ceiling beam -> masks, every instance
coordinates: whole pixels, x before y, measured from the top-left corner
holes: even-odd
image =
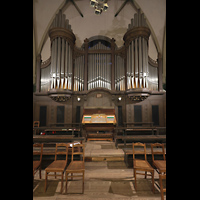
[[[81,16],[82,17],[84,17],[82,13],[77,5],[74,1],[75,0],[70,0],[77,10]]]
[[[124,7],[129,0],[125,0],[125,1],[121,6],[117,12],[116,11],[115,17],[117,17],[117,16]]]

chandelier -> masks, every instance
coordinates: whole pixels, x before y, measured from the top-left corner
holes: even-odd
[[[95,14],[99,15],[100,13],[101,15],[102,11],[107,11],[108,7],[109,7],[107,3],[107,0],[90,0],[90,5],[95,8]]]

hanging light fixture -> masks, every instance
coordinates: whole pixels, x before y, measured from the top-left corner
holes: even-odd
[[[95,15],[96,14],[98,15],[102,13],[102,11],[107,11],[108,7],[109,7],[107,3],[107,0],[90,0],[90,4],[93,8],[94,7],[95,11]]]

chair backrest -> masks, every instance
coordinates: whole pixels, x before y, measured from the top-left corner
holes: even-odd
[[[66,157],[66,162],[67,164],[68,156],[68,149],[69,145],[65,143],[56,143],[55,157],[55,161],[58,160],[57,157],[57,155],[65,155]],[[59,147],[65,147],[65,149],[62,148],[62,149],[57,148]]]
[[[163,159],[165,160],[165,157],[164,144],[158,143],[153,143],[155,144],[151,144],[151,147],[152,159],[154,162],[154,157],[155,153],[157,155],[163,155]],[[156,152],[154,148],[154,147],[156,147]],[[158,151],[158,147],[159,149],[160,151]],[[162,149],[161,151],[160,149],[161,147]]]
[[[34,151],[34,148],[33,151],[33,155],[40,155],[40,163],[42,160],[43,147],[43,143],[37,143],[33,144],[33,147],[40,147],[40,151]]]
[[[73,144],[72,147],[72,160],[71,161],[75,160],[74,159],[74,155],[82,155],[82,156],[84,162],[85,156],[85,148],[84,144]]]
[[[39,127],[40,121],[34,121],[33,123],[33,127]]]
[[[133,145],[133,159],[135,159],[135,154],[144,154],[145,158],[145,160],[147,160],[146,151],[146,144],[144,143],[137,142],[139,143],[135,143],[131,144]],[[135,147],[143,147],[143,151],[139,150],[136,150]]]

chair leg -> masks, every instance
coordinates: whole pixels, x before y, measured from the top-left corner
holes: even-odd
[[[145,171],[145,180],[147,176],[147,171]]]
[[[163,187],[161,176],[159,176],[160,188],[161,196],[161,200],[164,200],[164,196]]]
[[[65,190],[67,194],[67,189],[68,177],[68,173],[66,171],[66,190]]]
[[[82,189],[82,193],[84,193],[84,171],[83,173],[83,178]]]
[[[45,175],[45,186],[44,190],[46,193],[47,181],[47,171],[44,172],[46,172]]]
[[[154,169],[152,172],[152,181],[153,193],[155,193],[154,180]]]
[[[39,168],[39,174],[41,180],[41,164]]]
[[[137,190],[136,179],[136,169],[134,169],[134,173],[135,183],[135,190]]]
[[[61,179],[61,189],[60,193],[62,194],[63,182],[63,173],[65,172],[62,172]]]
[[[55,176],[55,180],[57,176],[56,177],[56,172],[54,172]]]

